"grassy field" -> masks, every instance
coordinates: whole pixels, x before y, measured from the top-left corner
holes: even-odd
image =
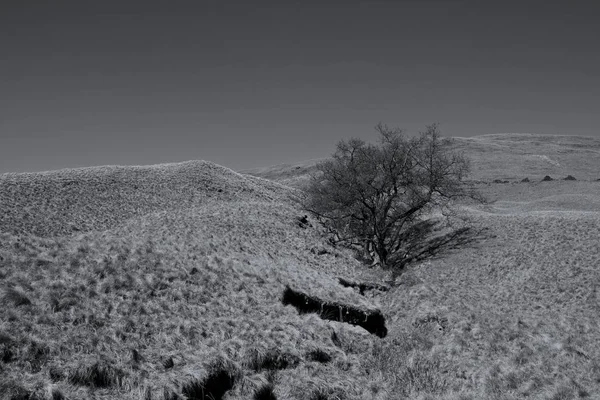
[[[488,135],[455,141],[455,146],[473,159],[472,179],[491,201],[488,205],[462,204],[458,210],[477,227],[485,228],[485,235],[467,247],[411,266],[388,291],[360,291],[340,285],[338,279],[383,283],[390,278],[385,272],[363,267],[348,250],[331,247],[321,227],[309,217],[309,225],[298,222],[304,214],[290,198],[313,169],[314,161],[251,171],[256,177],[202,161],[144,167],[102,167],[0,176],[0,399],[21,399],[227,399],[552,399],[600,398],[600,293],[600,253],[597,245],[600,229],[600,139],[530,135]],[[294,306],[281,304],[287,286],[328,304],[346,304],[365,314],[380,310],[386,318],[387,336],[380,338],[355,325],[335,321],[336,315],[301,314]],[[539,182],[547,174],[557,181]],[[559,180],[570,174],[579,181]],[[510,183],[492,183],[497,178]]]

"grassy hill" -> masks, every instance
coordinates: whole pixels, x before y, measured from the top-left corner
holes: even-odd
[[[249,177],[245,177],[227,168],[205,161],[192,161],[180,163],[133,167],[110,166],[69,169],[36,173],[9,173],[0,175],[0,203],[5,211],[0,218],[0,230],[5,231],[31,233],[41,236],[69,235],[74,232],[109,229],[130,218],[158,211],[174,210],[196,206],[212,202],[230,201],[237,198],[271,199],[282,193],[280,185]]]
[[[227,399],[557,399],[594,398],[600,393],[599,264],[600,208],[599,139],[526,135],[488,135],[458,140],[453,144],[473,159],[475,181],[492,202],[487,205],[463,204],[459,211],[475,225],[487,228],[486,235],[470,246],[410,267],[389,291],[360,291],[340,284],[339,278],[356,282],[385,283],[387,274],[361,266],[349,251],[329,245],[321,228],[310,217],[307,225],[298,220],[304,214],[290,198],[298,184],[315,165],[309,162],[254,171],[255,177],[202,161],[144,167],[100,167],[0,176],[0,366],[0,397],[8,399],[199,399],[213,397]],[[387,334],[378,336],[347,320],[352,312],[368,318],[382,312]],[[284,293],[303,293],[303,304],[283,304]],[[570,174],[580,180],[539,182],[547,174],[560,179]],[[309,301],[321,304],[322,311],[303,313]]]
[[[531,134],[514,134],[490,134],[464,138],[460,137],[452,138],[452,149],[467,154],[472,162],[471,180],[489,182],[496,180],[520,181],[524,178],[539,182],[546,174],[558,180],[570,175],[582,180],[593,180],[600,179],[600,139],[590,137]],[[315,170],[315,165],[319,160],[310,160],[293,164],[285,164],[242,171],[243,173],[268,179],[292,186],[300,186],[307,181],[309,174]]]

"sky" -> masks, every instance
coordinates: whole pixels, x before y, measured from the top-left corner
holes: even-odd
[[[375,125],[380,122],[415,133],[436,121],[446,137],[512,132],[600,136],[600,5],[593,1],[325,0],[266,0],[126,1],[4,0],[0,5],[0,173],[34,171],[98,165],[142,165],[202,159],[240,170],[330,156],[339,140],[352,137],[376,141]]]

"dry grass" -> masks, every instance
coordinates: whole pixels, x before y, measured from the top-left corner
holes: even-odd
[[[511,399],[553,399],[594,398],[600,391],[599,281],[600,184],[586,180],[583,170],[567,172],[581,180],[541,182],[527,163],[514,166],[515,179],[530,176],[533,183],[481,184],[480,188],[495,202],[484,207],[466,203],[460,211],[478,227],[487,227],[487,236],[475,244],[409,268],[389,291],[366,297],[338,283],[338,277],[367,282],[382,282],[390,277],[376,270],[365,270],[348,252],[329,246],[319,228],[299,228],[295,217],[304,214],[288,199],[291,189],[257,178],[247,177],[209,163],[195,162],[151,167],[114,167],[0,176],[0,249],[0,393],[7,399],[156,399],[203,398],[208,391],[216,397],[232,384],[224,399]],[[280,302],[286,285],[331,302],[349,303],[365,310],[381,309],[387,319],[388,335],[382,340],[361,328],[304,314]],[[482,155],[490,143],[508,143],[506,159],[513,161],[515,137],[492,137],[477,142]],[[552,142],[561,165],[569,165],[577,141],[565,146]],[[518,151],[531,152],[547,143],[521,143]],[[481,176],[496,173],[480,159]],[[540,176],[559,173],[538,171]]]
[[[67,223],[43,227],[47,221],[28,221],[16,231],[47,232],[46,237],[10,232],[0,233],[0,249],[3,298],[8,306],[0,310],[2,342],[2,373],[28,392],[58,390],[69,398],[84,398],[92,394],[98,398],[167,398],[193,392],[217,360],[224,360],[242,374],[239,382],[229,395],[248,398],[265,383],[265,370],[282,369],[279,375],[289,374],[301,382],[310,382],[313,368],[298,375],[293,367],[306,361],[306,354],[319,347],[329,354],[341,356],[330,341],[331,327],[315,315],[301,317],[293,307],[281,305],[281,298],[286,285],[293,285],[325,299],[343,301],[371,310],[377,305],[338,285],[332,271],[353,278],[360,265],[336,248],[321,256],[310,250],[325,245],[317,229],[301,229],[296,222],[298,210],[282,201],[290,190],[255,178],[249,178],[209,165],[203,174],[219,184],[224,193],[238,193],[237,197],[212,199],[200,190],[196,197],[204,200],[141,215],[129,214],[122,204],[105,204],[106,209],[119,212],[107,230],[103,222],[87,233],[56,236]],[[80,198],[73,214],[84,219],[86,199]],[[266,355],[254,365],[246,361],[253,350]],[[43,181],[48,174],[25,176],[26,181]],[[29,199],[23,194],[14,204],[24,205]],[[117,191],[130,181],[112,182]],[[201,163],[186,173],[197,173]],[[163,182],[157,178],[153,186],[160,187]]]

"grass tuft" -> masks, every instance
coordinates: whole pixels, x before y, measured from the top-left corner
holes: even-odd
[[[5,334],[0,332],[0,360],[4,363],[10,363],[16,359],[14,348],[15,344],[13,339],[9,336]]]
[[[162,364],[165,369],[169,369],[174,367],[174,361],[172,357],[168,357],[168,358],[162,361]]]
[[[0,345],[0,360],[4,363],[9,363],[15,360],[16,359],[15,354],[9,346],[2,344],[4,345]]]
[[[27,352],[27,360],[30,366],[31,371],[35,373],[39,372],[44,364],[45,364],[49,358],[51,351],[47,345],[32,341],[29,346]]]
[[[98,362],[89,367],[74,371],[70,376],[69,380],[72,384],[97,388],[103,388],[116,387],[120,386],[125,375],[123,371],[117,368],[108,365],[104,365]]]
[[[163,387],[163,400],[181,400],[181,397],[176,393],[172,391],[165,387],[164,389]]]
[[[324,391],[320,390],[315,390],[310,398],[310,400],[329,400],[329,397]]]
[[[56,383],[64,379],[64,373],[55,366],[51,366],[48,370],[48,374],[50,379],[53,383]]]
[[[441,373],[441,364],[438,358],[431,359],[420,356],[415,356],[410,358],[405,370],[400,374],[399,379],[400,386],[408,393],[442,393],[448,388],[448,383],[446,379]]]
[[[55,388],[53,388],[51,394],[51,399],[54,400],[67,400],[67,398],[59,389]]]
[[[290,353],[283,353],[277,350],[270,350],[264,353],[257,350],[253,351],[248,362],[248,367],[256,372],[260,372],[264,370],[269,370],[269,371],[286,369],[296,367],[300,361],[299,357]]]
[[[32,302],[26,295],[20,291],[14,288],[7,288],[3,297],[4,303],[11,303],[18,307],[24,305],[30,305]]]
[[[8,400],[46,400],[45,396],[40,394],[36,391],[32,391],[27,389],[20,384],[14,381],[10,380],[6,380],[0,379],[0,398]]]
[[[306,354],[306,358],[311,361],[315,361],[321,363],[326,363],[330,362],[332,358],[331,355],[324,351],[320,349],[313,349]]]

